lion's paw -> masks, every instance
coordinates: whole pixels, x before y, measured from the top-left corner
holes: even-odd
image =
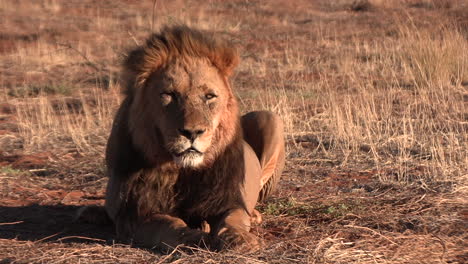
[[[262,244],[260,239],[255,235],[250,233],[243,230],[228,229],[219,235],[220,242],[221,244],[221,248],[225,249],[230,249],[244,253],[254,252],[259,250]]]
[[[181,235],[181,243],[187,246],[197,246],[203,248],[209,248],[212,242],[212,240],[211,236],[207,233],[200,230],[195,229],[185,228]]]
[[[254,209],[251,215],[251,218],[250,219],[252,224],[256,224],[257,225],[261,224],[263,220],[262,217],[261,213],[255,209]]]

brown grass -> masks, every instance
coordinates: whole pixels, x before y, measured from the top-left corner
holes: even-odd
[[[42,1],[1,1],[0,6],[0,88],[0,178],[4,187],[0,196],[0,223],[23,223],[0,226],[0,262],[37,263],[116,263],[454,263],[467,262],[465,225],[467,220],[468,130],[467,102],[468,98],[468,18],[465,12],[468,2],[463,0],[445,1],[408,0],[376,1],[283,1],[157,1],[153,23],[153,2]],[[118,80],[121,55],[136,43],[142,43],[152,28],[179,22],[217,32],[239,46],[243,58],[232,80],[244,112],[254,109],[269,109],[280,114],[286,123],[288,156],[285,173],[278,192],[268,203],[259,207],[265,214],[265,222],[253,231],[265,239],[265,250],[254,254],[211,253],[196,249],[193,255],[179,249],[166,256],[113,243],[107,233],[97,236],[90,232],[70,232],[50,239],[40,240],[59,231],[53,224],[42,226],[38,222],[49,219],[17,216],[17,211],[32,215],[29,205],[51,206],[43,209],[59,216],[63,206],[100,203],[105,183],[102,161],[106,141],[114,112],[120,101]],[[83,236],[105,242],[86,239],[70,240],[66,236]],[[83,191],[83,195],[75,199],[76,190]],[[64,216],[63,224],[73,217]]]

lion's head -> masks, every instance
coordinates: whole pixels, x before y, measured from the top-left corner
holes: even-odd
[[[133,99],[130,108],[130,130],[133,143],[142,151],[147,159],[152,160],[172,159],[180,168],[200,168],[210,165],[224,148],[229,144],[240,130],[238,106],[227,79],[238,62],[237,52],[226,43],[204,32],[197,31],[183,26],[163,28],[159,34],[155,34],[142,46],[130,52],[125,61],[124,66],[127,84],[127,95]]]

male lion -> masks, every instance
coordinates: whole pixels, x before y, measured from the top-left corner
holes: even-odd
[[[180,244],[206,246],[211,249],[241,247],[255,249],[259,246],[257,238],[249,232],[251,220],[257,200],[262,200],[274,189],[284,165],[284,143],[282,121],[274,114],[266,111],[254,112],[240,117],[237,101],[230,87],[228,79],[238,61],[237,52],[226,43],[208,33],[190,29],[184,26],[162,28],[160,33],[152,35],[145,44],[131,51],[125,59],[123,75],[126,82],[126,97],[116,115],[106,151],[106,161],[110,178],[107,188],[105,210],[115,224],[118,237],[144,247],[174,247]],[[209,232],[201,227],[209,224]]]

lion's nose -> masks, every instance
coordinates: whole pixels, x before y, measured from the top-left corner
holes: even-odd
[[[179,129],[180,134],[189,139],[193,141],[194,140],[199,136],[203,134],[206,130],[202,129],[188,129],[182,128],[184,129]]]

